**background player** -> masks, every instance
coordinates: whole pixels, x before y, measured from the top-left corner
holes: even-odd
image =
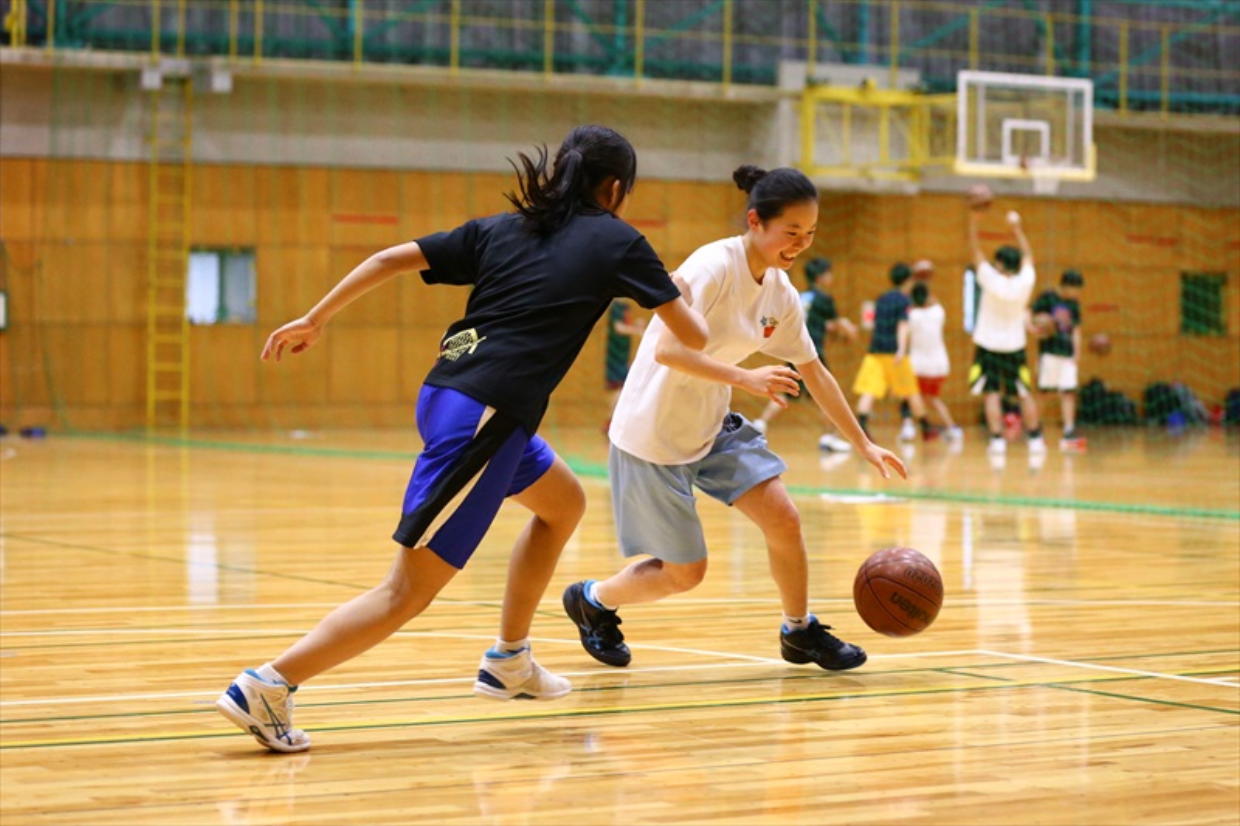
[[[913,285],[911,279],[912,272],[907,264],[897,262],[888,273],[893,288],[879,296],[875,303],[874,325],[869,352],[865,355],[853,385],[853,392],[859,396],[856,409],[858,419],[863,429],[869,432],[869,421],[875,400],[882,400],[889,392],[898,399],[908,402],[911,412],[921,424],[923,438],[932,438],[935,432],[926,417],[924,406],[918,392],[916,379],[908,359],[909,337],[908,311],[911,303],[908,294]]]
[[[963,432],[955,423],[947,406],[940,397],[942,387],[950,371],[950,361],[944,339],[945,310],[942,304],[932,295],[927,281],[919,281],[913,285],[910,296],[913,305],[909,311],[909,360],[917,380],[919,391],[926,405],[934,408],[946,426],[945,437],[954,442],[963,439]],[[930,271],[929,262],[923,261],[918,263],[924,266],[921,271]]]
[[[1030,453],[1044,454],[1046,449],[1039,421],[1037,403],[1031,392],[1031,378],[1026,361],[1026,309],[1036,278],[1032,249],[1022,229],[1019,214],[1013,210],[1006,215],[1020,249],[1005,244],[996,250],[993,264],[985,258],[980,245],[978,225],[982,209],[971,207],[968,218],[968,238],[981,295],[973,336],[975,356],[968,378],[971,392],[984,395],[984,411],[989,434],[988,451],[993,454],[1006,453],[1000,395],[1015,395],[1019,397]]]
[[[603,430],[605,435],[610,425],[611,415],[629,370],[632,337],[642,335],[646,327],[645,319],[633,317],[631,305],[617,298],[610,306],[608,313],[608,322],[605,348],[604,381],[608,399],[609,416]]]
[[[1079,298],[1085,280],[1078,270],[1070,269],[1061,274],[1059,290],[1049,289],[1040,294],[1032,305],[1033,331],[1039,338],[1038,389],[1043,392],[1058,392],[1064,431],[1060,441],[1061,449],[1080,450],[1085,448],[1085,440],[1076,434],[1076,392],[1078,385],[1078,368],[1077,359],[1081,349],[1081,314]]]

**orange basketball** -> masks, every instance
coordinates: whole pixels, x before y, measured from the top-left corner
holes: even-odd
[[[1111,343],[1109,337],[1104,333],[1095,333],[1089,340],[1088,346],[1091,351],[1098,355],[1105,355],[1109,353],[1111,349]]]
[[[859,615],[870,628],[887,636],[900,637],[916,634],[928,627],[937,617],[943,601],[943,588],[941,576],[931,561],[919,552],[911,548],[893,547],[874,552],[861,566],[854,581],[854,602]]]

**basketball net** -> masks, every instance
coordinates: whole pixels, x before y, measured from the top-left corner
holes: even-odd
[[[1026,158],[1022,156],[1020,166],[1029,172],[1033,193],[1037,195],[1055,195],[1058,191],[1061,180],[1054,166],[1048,163],[1041,158]]]

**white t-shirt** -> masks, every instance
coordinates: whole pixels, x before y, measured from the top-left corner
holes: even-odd
[[[982,290],[977,319],[973,333],[973,341],[978,345],[993,352],[1009,353],[1023,349],[1027,343],[1024,322],[1025,311],[1036,280],[1034,268],[1027,262],[1022,264],[1020,271],[1014,276],[1002,275],[990,262],[982,262],[977,273],[978,283]]]
[[[910,342],[910,363],[916,376],[939,377],[948,375],[950,366],[948,353],[944,343],[943,332],[946,317],[944,308],[940,303],[924,307],[913,306],[909,308]]]
[[[818,358],[806,328],[800,297],[783,270],[768,268],[760,285],[750,274],[741,236],[711,242],[695,251],[676,271],[690,286],[693,307],[704,315],[710,331],[703,353],[728,364],[737,364],[758,351],[792,364],[802,364]],[[695,377],[657,363],[654,358],[660,337],[668,332],[656,316],[643,336],[615,409],[609,435],[614,446],[651,463],[671,465],[692,463],[708,453],[730,405],[731,386]]]

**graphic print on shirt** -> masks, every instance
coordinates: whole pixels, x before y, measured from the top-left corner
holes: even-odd
[[[474,353],[480,343],[486,340],[486,336],[479,336],[475,327],[459,332],[449,337],[442,342],[439,357],[451,361],[456,361],[463,355]]]
[[[763,338],[770,338],[773,334],[779,323],[778,318],[772,315],[763,315],[759,321],[763,329]]]

